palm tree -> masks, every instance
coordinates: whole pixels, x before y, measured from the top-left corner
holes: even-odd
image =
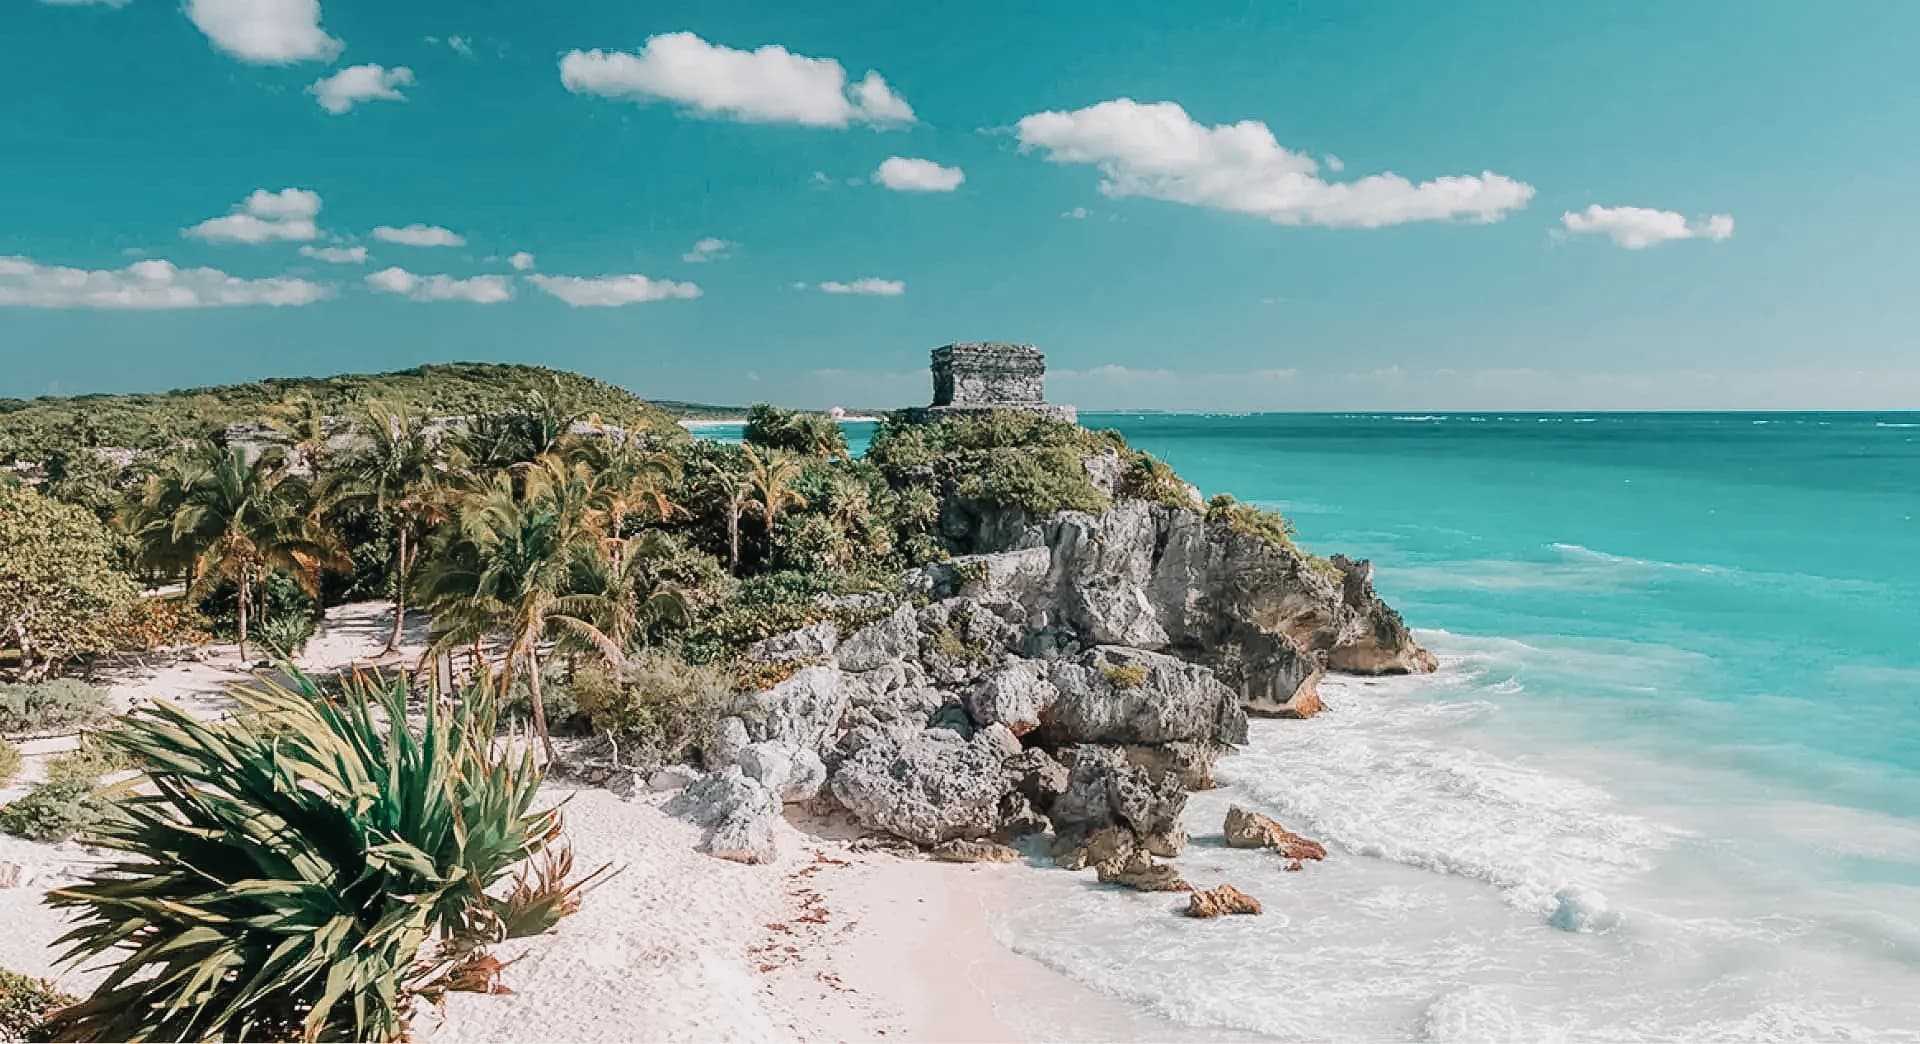
[[[243,662],[248,659],[249,619],[255,584],[273,569],[287,572],[310,593],[317,596],[319,572],[342,559],[332,540],[315,523],[307,507],[305,483],[285,471],[281,453],[270,451],[249,462],[243,447],[212,450],[204,461],[175,473],[183,484],[162,483],[160,503],[172,508],[169,513],[152,512],[140,534],[164,555],[190,554],[193,575],[219,575],[234,581],[238,589],[239,654]]]
[[[269,407],[264,411],[267,426],[287,438],[293,455],[305,470],[317,473],[323,464],[327,449],[327,441],[333,424],[312,395],[301,392]]]
[[[729,573],[739,574],[741,556],[740,543],[740,522],[751,504],[752,488],[747,474],[718,461],[710,461],[708,467],[707,482],[722,504],[725,515],[729,556]]]
[[[428,434],[425,419],[413,417],[402,408],[373,407],[367,413],[364,444],[342,462],[341,467],[329,475],[322,499],[331,506],[367,510],[387,521],[395,539],[393,610],[393,626],[385,652],[395,651],[402,642],[410,574],[418,556],[418,546],[426,530],[444,517],[448,476],[437,460],[435,441]]]
[[[645,450],[635,437],[606,432],[599,437],[580,440],[571,459],[587,466],[593,475],[594,492],[591,516],[607,543],[616,568],[619,564],[620,548],[632,519],[665,522],[683,510],[670,496],[681,477],[680,461],[669,452]]]
[[[805,496],[792,486],[803,470],[800,461],[792,457],[771,453],[763,455],[752,446],[746,446],[744,452],[748,467],[747,477],[749,485],[758,498],[757,508],[764,519],[766,536],[771,544],[778,514],[787,507],[805,508],[807,504]]]
[[[620,541],[612,554],[593,564],[587,586],[607,597],[609,614],[602,629],[620,650],[632,649],[636,637],[654,624],[688,624],[691,620],[691,607],[686,589],[660,573],[659,565],[672,556],[676,545],[665,533],[649,530]]]
[[[158,469],[147,477],[138,493],[123,501],[114,519],[118,528],[132,539],[136,567],[151,576],[166,577],[184,575],[186,592],[190,595],[198,578],[195,566],[197,549],[174,539],[173,523],[193,490],[208,480],[220,454],[212,446],[193,446],[166,460]]]
[[[623,650],[600,624],[618,616],[617,599],[583,589],[592,569],[603,561],[600,537],[587,523],[588,472],[549,455],[516,471],[497,473],[460,503],[448,544],[432,562],[423,583],[427,604],[435,610],[433,653],[498,635],[507,641],[502,660],[502,689],[511,685],[516,671],[524,668],[532,700],[533,722],[549,761],[556,757],[547,726],[539,645],[561,633],[595,647],[616,665],[624,661]]]

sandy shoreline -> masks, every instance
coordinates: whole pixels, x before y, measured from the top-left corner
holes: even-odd
[[[621,870],[587,896],[582,909],[551,934],[502,946],[508,995],[453,995],[442,1012],[421,1012],[415,1038],[455,1044],[495,1041],[802,1040],[1014,1041],[1063,1037],[1041,1026],[1075,1026],[1074,1037],[1138,1037],[1126,1007],[1000,945],[992,935],[990,915],[1034,868],[1007,864],[953,865],[853,849],[843,832],[810,821],[795,810],[779,830],[780,861],[748,867],[698,853],[701,830],[662,811],[671,794],[643,793],[624,798],[605,790],[552,783],[545,796],[566,805],[567,832],[581,873],[611,862]],[[59,966],[53,943],[66,929],[61,917],[40,903],[45,891],[71,881],[101,857],[75,844],[44,845],[0,834],[0,863],[17,867],[17,885],[0,888],[0,967],[48,978],[82,995],[105,975],[105,969]],[[103,678],[121,709],[161,697],[213,717],[231,705],[225,690],[250,679],[230,645],[194,661],[123,667]],[[309,672],[410,663],[418,648],[418,627],[399,656],[381,656],[390,623],[384,606],[366,603],[335,608],[299,662]],[[69,737],[23,744],[29,756],[20,778],[0,796],[11,801],[42,776],[45,757],[74,745]]]

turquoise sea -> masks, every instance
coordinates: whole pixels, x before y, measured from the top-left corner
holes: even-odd
[[[1026,874],[993,913],[1001,941],[1191,1034],[1306,1040],[1771,1040],[1920,1039],[1920,414],[1518,414],[1426,415],[1084,415],[1083,424],[1116,428],[1203,488],[1278,508],[1295,520],[1305,547],[1374,559],[1379,587],[1443,664],[1434,677],[1329,681],[1326,714],[1306,722],[1256,722],[1248,748],[1221,764],[1222,788],[1194,796],[1182,871],[1199,886],[1227,879],[1267,903],[1267,916],[1203,924],[1165,915],[1173,900],[1108,891],[1075,874]],[[1289,875],[1268,859],[1211,844],[1228,803],[1251,804],[1330,847],[1329,860]]]

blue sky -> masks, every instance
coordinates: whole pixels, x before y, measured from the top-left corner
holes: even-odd
[[[836,4],[318,0],[0,0],[0,395],[136,390],[472,359],[536,362],[583,371],[661,398],[884,406],[925,400],[927,349],[956,339],[1026,340],[1049,352],[1053,396],[1084,407],[1279,409],[1911,407],[1920,401],[1913,188],[1920,163],[1920,77],[1911,70],[1920,5],[1733,2],[1578,4],[1377,2]]]

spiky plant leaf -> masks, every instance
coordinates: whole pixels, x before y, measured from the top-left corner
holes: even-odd
[[[495,752],[493,698],[483,687],[449,703],[430,700],[418,727],[408,727],[406,679],[356,678],[338,701],[328,701],[311,681],[298,677],[293,688],[268,685],[241,695],[243,714],[218,724],[199,721],[165,703],[136,710],[108,740],[145,765],[149,784],[122,804],[124,817],[99,827],[90,842],[125,854],[81,883],[49,894],[48,903],[72,913],[77,925],[61,940],[70,961],[104,958],[115,966],[91,997],[63,1013],[56,1025],[62,1039],[167,1040],[243,1039],[394,1040],[402,1036],[404,999],[420,987],[422,949],[433,939],[462,935],[488,887],[553,841],[560,829],[556,810],[532,810],[541,775],[528,751]]]

